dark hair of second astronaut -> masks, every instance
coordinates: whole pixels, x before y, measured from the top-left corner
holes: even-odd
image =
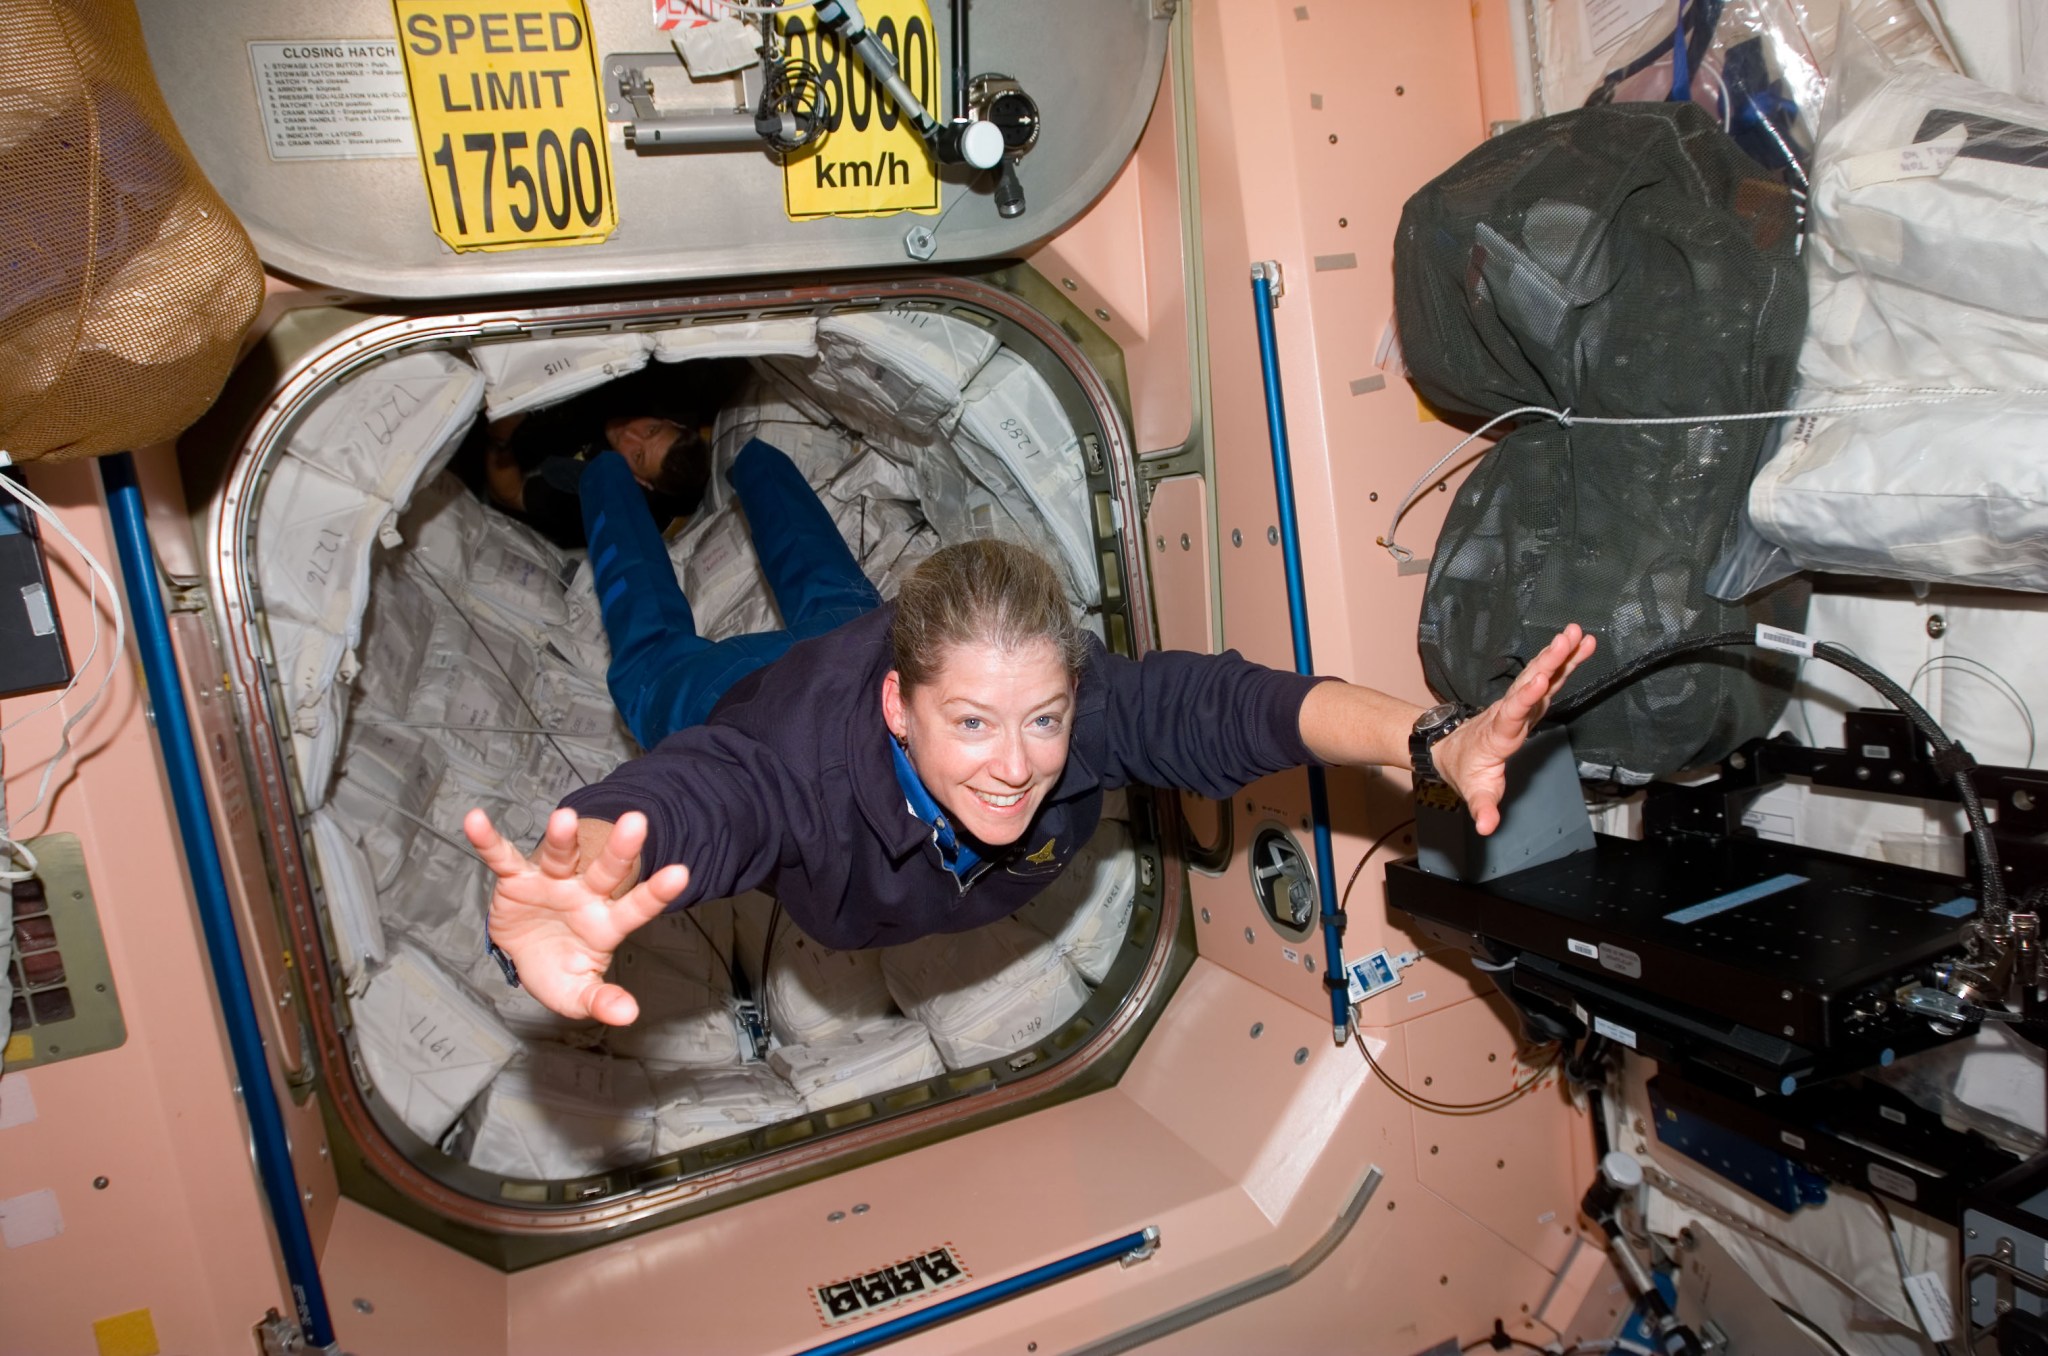
[[[918,566],[899,588],[893,630],[894,661],[902,688],[907,692],[929,682],[943,668],[953,647],[985,645],[1010,655],[1040,639],[1051,642],[1070,680],[1078,680],[1086,659],[1085,642],[1056,571],[1040,554],[1024,546],[993,539],[978,539],[941,548]]]

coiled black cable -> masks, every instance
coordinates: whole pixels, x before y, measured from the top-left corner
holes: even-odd
[[[2001,926],[2008,912],[2002,871],[1986,813],[1970,773],[1975,761],[1904,688],[1845,648],[1825,641],[1814,643],[1813,655],[1862,679],[1902,713],[1933,749],[1937,771],[1955,784],[1981,867],[1984,921],[1995,928]],[[1677,659],[1715,649],[1758,645],[1753,631],[1728,631],[1672,644],[1640,655],[1593,685],[1553,704],[1548,717],[1565,724],[1656,668]]]
[[[790,154],[812,143],[824,131],[830,116],[829,97],[818,68],[802,58],[792,56],[764,61],[764,83],[755,114],[756,131],[777,153]]]

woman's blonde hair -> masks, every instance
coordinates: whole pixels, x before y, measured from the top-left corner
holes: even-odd
[[[1042,556],[1027,547],[995,539],[978,539],[941,548],[919,565],[900,587],[893,630],[894,661],[905,692],[932,680],[943,666],[952,647],[983,644],[1010,654],[1040,639],[1051,642],[1069,678],[1077,681],[1086,660],[1085,642],[1056,571]]]

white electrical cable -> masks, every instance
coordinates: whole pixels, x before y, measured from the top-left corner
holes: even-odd
[[[1418,477],[1393,511],[1386,534],[1375,541],[1399,562],[1412,561],[1414,553],[1394,540],[1401,519],[1427,487],[1468,446],[1503,421],[1527,414],[1547,416],[1567,428],[1580,424],[1598,426],[1692,426],[1900,408],[1988,396],[2048,395],[2048,389],[2000,390],[1992,388],[1907,388],[1871,387],[1878,395],[1897,391],[1899,399],[1738,413],[1655,417],[1609,417],[1574,415],[1569,409],[1560,410],[1542,406],[1521,406],[1493,417],[1447,452]]]
[[[1724,134],[1732,134],[1732,101],[1726,84],[1719,72],[1711,66],[1703,66],[1701,72],[1713,85],[1718,93],[1721,106],[1721,121]]]
[[[125,649],[125,615],[114,580],[104,565],[90,552],[48,504],[10,476],[0,475],[0,486],[56,532],[82,559],[88,568],[88,604],[92,617],[92,634],[86,657],[75,671],[69,684],[51,699],[1,728],[0,735],[60,703],[75,690],[98,654],[100,642],[100,613],[99,584],[104,584],[114,623],[114,644],[101,677],[84,704],[66,718],[60,729],[58,747],[45,764],[35,798],[19,818],[25,820],[43,807],[59,769],[71,751],[71,733],[80,721],[97,705],[120,666]],[[17,821],[0,814],[0,855],[21,856],[25,851],[12,835]],[[9,870],[0,870],[0,880],[21,879]]]

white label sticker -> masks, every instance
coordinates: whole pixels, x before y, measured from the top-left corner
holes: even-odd
[[[1926,1335],[1933,1343],[1953,1340],[1956,1335],[1953,1318],[1953,1306],[1945,1287],[1938,1274],[1931,1271],[1905,1276],[1905,1288]]]
[[[20,591],[33,635],[40,637],[49,635],[55,631],[55,622],[46,587],[40,582],[22,586]]]
[[[1427,996],[1426,991],[1417,991],[1408,996],[1407,1001],[1412,1004],[1424,1000]]]
[[[1780,1131],[1780,1138],[1783,1143],[1790,1147],[1801,1150],[1806,1149],[1806,1142],[1802,1137],[1788,1130]]]
[[[1295,964],[1299,962],[1299,953],[1292,948],[1282,947],[1283,956],[1287,963],[1291,964]]]
[[[1761,648],[1811,658],[1814,651],[1814,642],[1810,637],[1798,632],[1762,624],[1756,626],[1755,643]]]
[[[1568,950],[1572,953],[1586,958],[1598,960],[1599,950],[1596,945],[1576,939],[1567,939]]]
[[[1594,59],[1620,42],[1632,31],[1660,10],[1670,8],[1663,0],[1584,0],[1581,41],[1582,55],[1588,60]]]
[[[34,1121],[38,1114],[36,1104],[24,1072],[17,1072],[0,1079],[0,1131]]]
[[[1636,1049],[1636,1033],[1631,1029],[1619,1025],[1604,1018],[1595,1017],[1592,1026],[1595,1033],[1617,1041],[1631,1049]]]
[[[391,39],[329,39],[297,42],[252,42],[248,44],[259,108],[271,159],[284,161],[410,157],[416,152],[403,60],[397,42]]]
[[[1917,1201],[1917,1184],[1911,1177],[1879,1163],[1873,1162],[1867,1165],[1867,1178],[1871,1186],[1908,1202]]]
[[[1861,753],[1864,758],[1890,760],[1892,753],[1889,746],[1866,744],[1861,746]]]
[[[1880,1107],[1879,1111],[1881,1117],[1896,1124],[1903,1125],[1907,1124],[1908,1118],[1904,1112],[1892,1107]]]
[[[44,1189],[0,1201],[0,1240],[9,1248],[18,1248],[59,1236],[64,1232],[63,1216],[54,1190]]]

